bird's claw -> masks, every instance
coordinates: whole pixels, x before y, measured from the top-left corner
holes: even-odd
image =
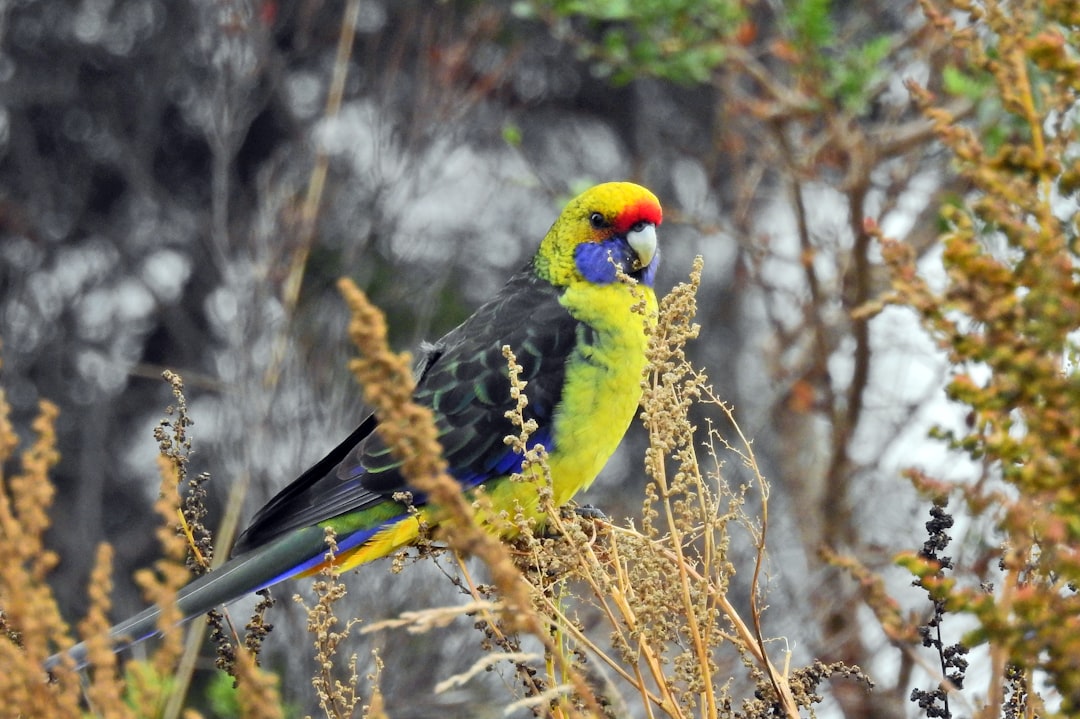
[[[581,505],[573,508],[573,513],[584,519],[610,522],[610,518],[600,509],[592,505]]]

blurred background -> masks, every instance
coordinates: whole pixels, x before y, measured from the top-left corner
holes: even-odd
[[[879,632],[852,582],[820,561],[818,547],[829,546],[895,578],[900,597],[911,578],[890,566],[896,551],[922,546],[925,508],[899,470],[915,464],[949,477],[965,473],[965,463],[923,440],[929,425],[963,419],[939,392],[946,364],[911,314],[896,308],[861,314],[888,287],[879,248],[865,229],[869,220],[910,244],[935,273],[937,206],[961,187],[903,85],[910,79],[939,92],[951,51],[927,26],[916,2],[663,0],[647,3],[549,0],[324,2],[320,1],[9,0],[0,4],[0,330],[4,385],[23,436],[41,398],[58,402],[61,460],[52,544],[63,560],[52,580],[71,620],[79,617],[94,545],[107,540],[117,547],[117,618],[142,606],[130,573],[157,557],[150,506],[159,487],[152,430],[173,400],[159,373],[169,367],[184,376],[195,424],[193,470],[210,472],[214,524],[231,490],[244,492],[243,518],[351,431],[364,413],[345,364],[351,353],[336,278],[351,276],[388,315],[395,348],[408,350],[456,325],[529,257],[566,199],[594,182],[627,178],[649,186],[665,204],[659,292],[686,278],[695,254],[706,260],[693,362],[708,371],[718,396],[730,403],[772,483],[765,634],[785,638],[796,660],[847,661],[865,667],[878,684],[872,694],[854,682],[829,684],[821,717],[905,717],[914,665]],[[471,664],[482,636],[460,622],[438,633],[363,637],[355,643],[364,662],[369,644],[382,648],[384,692],[394,717],[502,716],[499,676],[439,695],[433,684]],[[420,563],[393,577],[384,562],[349,575],[349,609],[368,622],[459,597],[442,573],[455,571],[448,561]],[[583,500],[621,521],[641,514],[643,433],[637,428]],[[289,702],[309,706],[306,639],[288,639],[302,621],[285,600],[266,657],[298,679],[284,685]],[[731,462],[723,476],[737,484],[742,469]],[[276,593],[287,600],[301,582]]]

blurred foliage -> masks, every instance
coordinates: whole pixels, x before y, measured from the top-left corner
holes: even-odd
[[[866,111],[879,86],[889,78],[892,68],[884,61],[894,53],[897,38],[893,34],[881,35],[863,40],[846,37],[834,19],[837,11],[832,0],[787,0],[784,4],[784,21],[790,29],[788,38],[782,41],[782,52],[792,53],[792,65],[807,95],[829,100],[856,115]]]
[[[949,279],[943,291],[934,291],[917,273],[902,245],[890,245],[890,255],[897,268],[897,300],[916,308],[948,357],[953,370],[946,392],[970,411],[965,429],[941,429],[937,434],[970,456],[984,473],[977,483],[952,484],[917,472],[912,475],[925,492],[957,495],[973,516],[993,519],[997,531],[983,540],[999,557],[981,567],[956,567],[956,575],[946,580],[939,572],[942,562],[907,558],[904,563],[950,612],[971,615],[979,625],[963,639],[967,646],[987,645],[995,678],[986,701],[991,712],[1005,705],[1004,687],[1028,696],[1023,715],[1074,716],[1080,709],[1080,669],[1077,665],[1080,567],[1080,497],[1075,479],[1080,473],[1080,379],[1074,362],[1080,314],[1080,259],[1072,243],[1078,215],[1076,204],[1064,200],[1076,171],[1073,149],[1080,140],[1076,123],[1070,120],[1080,98],[1080,66],[1075,6],[1053,2],[1017,8],[990,2],[975,11],[987,29],[959,24],[951,11],[972,9],[965,3],[929,5],[931,19],[963,56],[968,72],[950,71],[946,87],[980,101],[992,96],[995,119],[961,123],[923,88],[912,88],[972,190],[964,203],[944,206],[943,261]],[[1044,703],[1034,687],[1052,686],[1058,700]]]
[[[551,24],[553,35],[571,40],[583,57],[591,60],[595,71],[619,84],[644,76],[654,76],[681,84],[707,83],[716,67],[725,60],[724,43],[735,34],[744,20],[745,14],[741,3],[734,0],[649,0],[645,2],[626,0],[535,0],[514,3],[514,10],[521,17],[540,17]]]
[[[620,84],[649,75],[683,85],[712,84],[720,66],[730,59],[731,49],[753,44],[760,30],[750,9],[754,4],[727,0],[652,0],[648,2],[612,2],[608,0],[575,0],[559,1],[536,0],[513,5],[520,17],[542,17],[550,24],[553,34],[574,43],[582,57],[590,60],[594,71]],[[839,12],[830,0],[785,0],[779,16],[779,36],[771,39],[775,54],[787,57],[801,82],[820,86],[802,88],[808,96],[829,100],[856,114],[865,111],[875,92],[875,87],[887,79],[891,68],[885,61],[894,51],[895,37],[883,34],[853,44],[840,30],[834,18]]]

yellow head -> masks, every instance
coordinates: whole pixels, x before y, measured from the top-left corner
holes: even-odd
[[[628,182],[613,182],[594,186],[569,202],[543,240],[534,261],[537,274],[558,287],[578,282],[606,284],[616,281],[616,263],[627,274],[646,285],[652,286],[658,261],[656,227],[662,222],[662,211],[657,197],[644,187]]]

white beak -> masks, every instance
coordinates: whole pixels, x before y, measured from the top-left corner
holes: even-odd
[[[627,242],[638,256],[638,267],[633,269],[637,270],[646,267],[651,263],[657,248],[656,226],[650,223],[638,230],[632,230],[626,234]]]

